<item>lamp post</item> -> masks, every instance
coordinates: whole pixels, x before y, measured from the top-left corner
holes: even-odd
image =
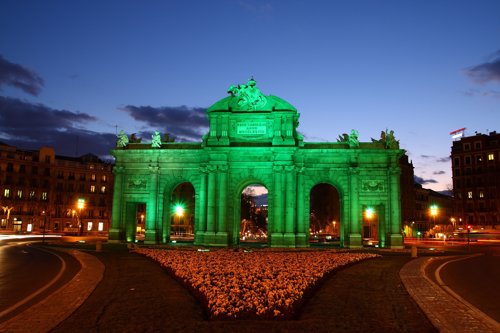
[[[2,208],[4,213],[6,216],[6,228],[8,231],[9,227],[9,222],[10,214],[11,210],[15,207],[3,206]]]
[[[177,204],[175,207],[175,213],[178,218],[178,224],[177,222],[178,228],[178,232],[180,229],[180,224],[181,219],[184,214],[184,208],[181,204]]]
[[[433,224],[436,225],[436,217],[438,214],[438,206],[434,204],[430,206],[430,216],[431,216],[433,220]]]
[[[369,236],[371,239],[372,235],[372,227],[371,223],[375,213],[374,209],[370,207],[367,207],[365,211],[365,216],[368,221],[369,229]]]
[[[83,226],[81,218],[81,212],[82,210],[85,206],[85,199],[81,198],[79,198],[77,202],[78,214],[78,219],[79,235],[81,236],[83,232]]]
[[[44,219],[43,223],[42,236],[42,243],[45,243],[45,239],[46,223],[46,213],[44,209],[42,212],[42,214]]]

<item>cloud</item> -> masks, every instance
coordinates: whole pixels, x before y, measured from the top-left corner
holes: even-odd
[[[475,66],[466,69],[465,71],[466,75],[474,81],[478,83],[484,83],[494,81],[500,82],[500,50],[492,54],[491,60]]]
[[[436,161],[436,162],[441,163],[449,163],[451,161],[451,157],[449,156],[445,156],[447,157],[438,158]]]
[[[485,91],[480,91],[476,89],[470,89],[466,91],[461,91],[460,93],[465,96],[472,97],[478,96],[485,97],[491,97],[495,98],[500,99],[500,91],[491,90]]]
[[[425,179],[421,177],[414,175],[414,181],[417,183],[422,185],[434,183],[438,183],[439,182],[433,179]]]
[[[34,96],[38,96],[41,91],[44,84],[43,80],[37,73],[18,64],[12,63],[7,60],[0,55],[0,88],[3,86],[12,86],[20,89],[29,94]]]
[[[430,155],[420,155],[421,158],[425,159],[434,158],[434,156]]]
[[[441,170],[442,171],[434,171],[433,174],[435,175],[439,175],[446,174],[446,172]]]
[[[201,136],[208,132],[208,119],[206,113],[206,108],[181,106],[175,107],[168,107],[134,106],[129,105],[120,109],[128,113],[134,120],[144,122],[154,130],[158,130],[162,133],[168,133],[176,137],[178,141],[197,141],[201,140]],[[150,131],[139,134],[142,135],[149,135]]]
[[[84,129],[82,125],[97,121],[96,117],[83,113],[52,109],[42,104],[32,104],[15,98],[0,96],[0,140],[21,149],[38,149],[42,146],[50,146],[55,148],[56,154],[70,156],[79,156],[89,152],[100,156],[109,155],[109,151],[116,144],[116,135],[109,133],[99,133]]]

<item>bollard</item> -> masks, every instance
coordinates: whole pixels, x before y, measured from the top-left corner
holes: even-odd
[[[412,258],[416,258],[417,256],[417,247],[414,245],[412,245],[411,250],[411,256]]]
[[[101,252],[102,250],[102,241],[98,240],[96,243],[96,252]]]

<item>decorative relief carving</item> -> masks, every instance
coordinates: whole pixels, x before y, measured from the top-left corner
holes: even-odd
[[[128,182],[128,187],[129,189],[140,190],[146,190],[147,188],[147,180],[145,179],[129,179]]]
[[[386,191],[386,187],[385,182],[384,180],[363,180],[362,183],[361,187],[363,192],[384,192]]]

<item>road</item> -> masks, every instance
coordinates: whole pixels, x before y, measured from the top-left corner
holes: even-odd
[[[500,323],[500,287],[498,282],[500,281],[500,245],[494,245],[472,244],[469,249],[467,246],[460,247],[456,247],[455,250],[461,250],[466,254],[472,255],[468,257],[463,256],[451,258],[434,260],[428,267],[426,273],[428,277],[438,283],[440,278],[442,283],[449,288],[460,297],[496,321]]]
[[[11,318],[39,301],[57,289],[72,278],[76,274],[80,268],[80,264],[72,257],[64,253],[59,252],[37,245],[38,240],[34,239],[26,240],[4,240],[0,244],[0,296],[0,323]]]

